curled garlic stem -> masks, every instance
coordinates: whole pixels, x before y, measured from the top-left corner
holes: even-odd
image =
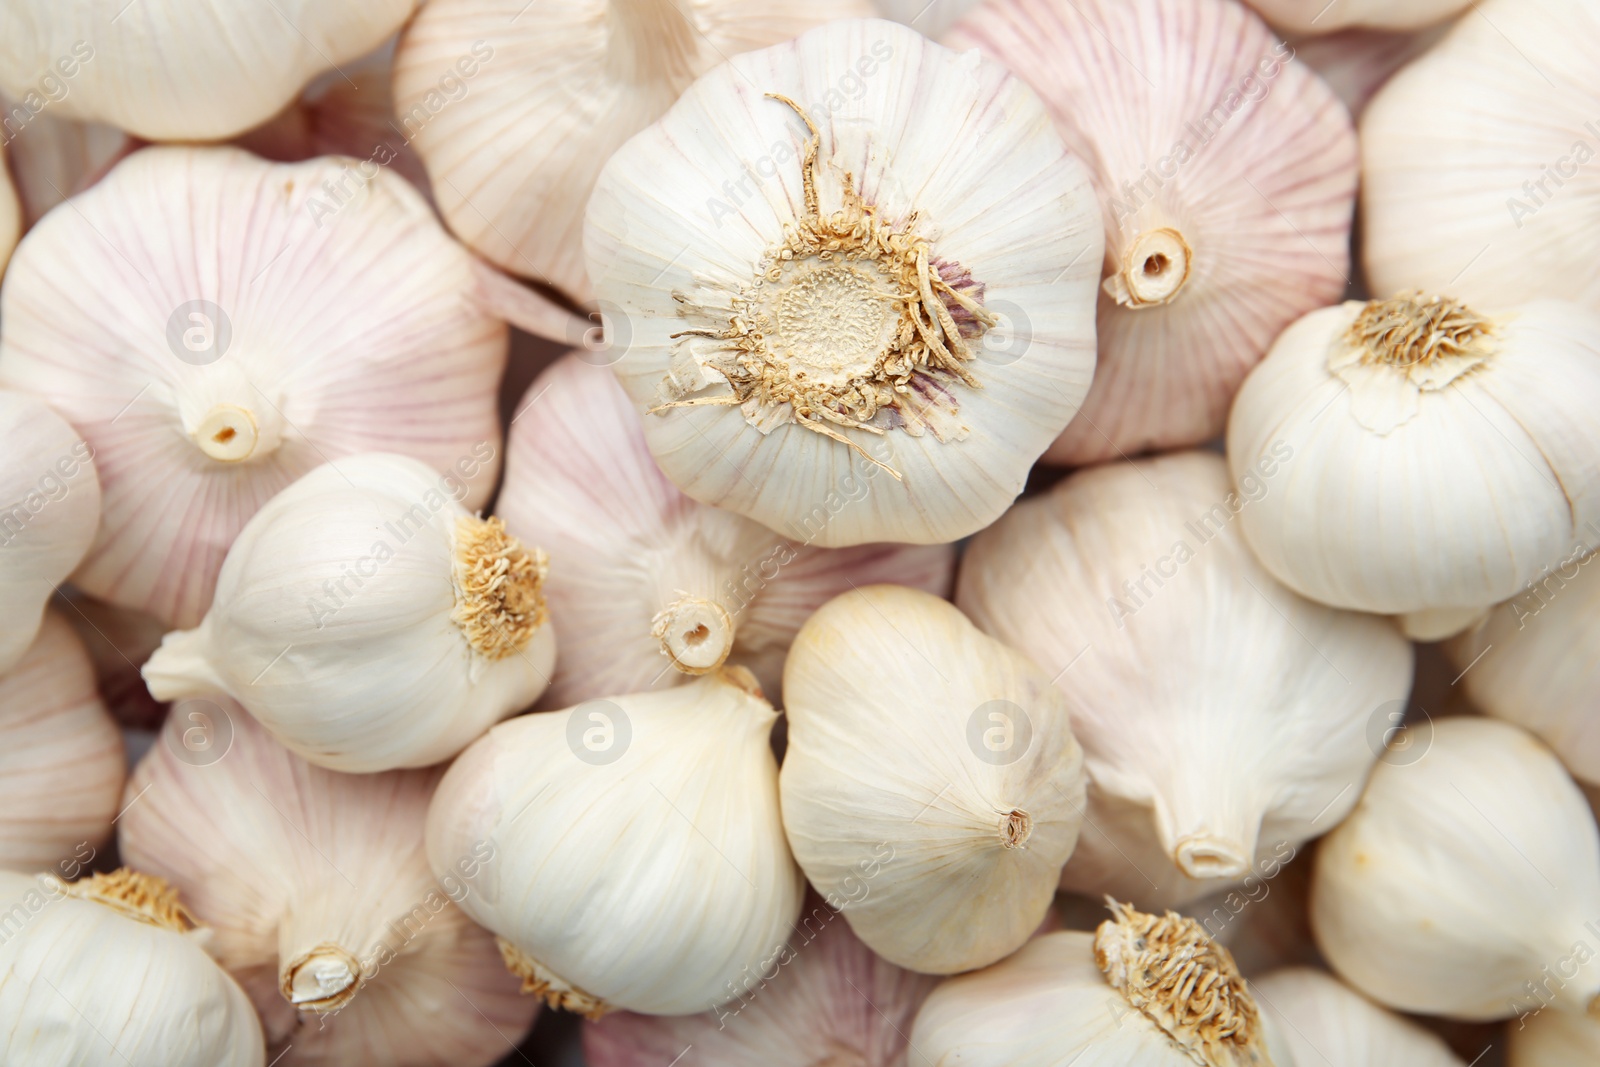
[[[508,971],[522,979],[522,993],[539,995],[549,1007],[582,1014],[591,1020],[597,1020],[614,1009],[604,1001],[566,982],[503,937],[497,937],[496,941]]]
[[[719,603],[684,593],[652,619],[652,635],[660,639],[662,651],[679,671],[692,675],[704,674],[722,665],[732,650],[735,630],[731,616]]]
[[[214,460],[226,463],[241,462],[256,454],[263,442],[258,421],[250,410],[231,403],[218,403],[209,410],[192,431],[191,436],[201,451]],[[261,451],[269,451],[276,445],[276,441]]]
[[[1142,232],[1130,245],[1118,272],[1107,278],[1103,284],[1104,290],[1121,305],[1136,308],[1165,304],[1174,299],[1183,287],[1191,272],[1192,250],[1180,232],[1170,227]]]
[[[334,944],[322,943],[288,962],[282,969],[280,976],[280,989],[286,999],[303,1011],[336,1011],[349,1003],[359,990],[361,972],[360,963],[352,954]]]

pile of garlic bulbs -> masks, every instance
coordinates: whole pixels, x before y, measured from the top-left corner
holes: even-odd
[[[0,1067],[744,1067],[1594,1067],[1600,1049],[1600,277],[1590,264],[1600,183],[1600,15],[1587,0],[0,0]]]

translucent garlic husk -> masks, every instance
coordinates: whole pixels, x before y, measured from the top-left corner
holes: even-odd
[[[212,929],[211,951],[255,1001],[276,1064],[339,1067],[483,1067],[497,1062],[530,1026],[539,1005],[520,995],[516,979],[506,973],[492,935],[471,922],[454,902],[469,890],[458,868],[435,880],[424,851],[424,828],[428,804],[442,771],[425,769],[349,776],[308,764],[279,745],[236,704],[209,705],[210,721],[190,719],[182,703],[128,783],[128,809],[119,821],[119,843],[124,860],[176,886],[195,916]],[[461,857],[462,869],[473,872],[496,857],[484,850]]]
[[[1589,174],[1600,145],[1600,120],[1592,74],[1600,55],[1600,10],[1583,0],[1482,0],[1433,48],[1394,77],[1368,106],[1361,127],[1363,183],[1363,262],[1375,292],[1388,293],[1405,286],[1444,291],[1466,301],[1505,307],[1553,297],[1600,308],[1600,286],[1587,255],[1597,236]]]
[[[1429,745],[1415,762],[1384,763],[1375,770],[1355,811],[1322,842],[1315,861],[1311,917],[1318,944],[1338,974],[1359,991],[1394,1009],[1472,1020],[1508,1018],[1544,1007],[1551,1011],[1595,1012],[1600,990],[1599,929],[1593,908],[1600,895],[1600,834],[1583,795],[1545,745],[1517,727],[1493,719],[1465,717],[1434,721]]]
[[[1331,975],[1306,966],[1275,971],[1248,984],[1251,993],[1261,1010],[1278,1024],[1278,1032],[1293,1051],[1296,1063],[1309,1067],[1467,1067],[1438,1036],[1364,998]]]
[[[1315,35],[1328,34],[1350,27],[1395,31],[1418,30],[1451,18],[1473,5],[1471,0],[1340,0],[1336,4],[1324,0],[1249,0],[1249,4],[1277,28],[1294,34]]]
[[[282,745],[318,766],[355,773],[432,765],[456,754],[495,722],[532,704],[547,685],[555,659],[555,639],[541,589],[547,565],[543,553],[510,537],[498,519],[479,519],[458,502],[466,484],[401,455],[365,454],[322,466],[267,502],[247,523],[222,566],[215,602],[198,628],[168,634],[142,670],[151,693],[161,701],[225,694],[243,705]]]
[[[1104,210],[1106,241],[1097,325],[1099,361],[1083,409],[1045,454],[1050,462],[1078,464],[1202,443],[1221,433],[1233,394],[1280,330],[1302,314],[1338,298],[1346,288],[1357,175],[1357,141],[1349,115],[1326,85],[1260,19],[1234,0],[997,0],[982,6],[947,36],[954,47],[976,47],[1015,70],[1041,94],[1071,152],[1087,162]]]
[[[1600,1058],[1600,1020],[1558,1011],[1544,1011],[1529,1016],[1525,1021],[1515,1020],[1507,1024],[1507,1067],[1589,1067]]]
[[[329,3],[294,3],[287,14],[275,0],[233,0],[225,5],[193,0],[155,0],[130,11],[121,0],[95,0],[65,6],[48,0],[7,0],[0,8],[0,88],[16,98],[31,93],[49,96],[52,108],[65,117],[110,123],[148,140],[214,140],[230,136],[270,119],[314,76],[371,51],[407,19],[418,0],[369,0]]]
[[[413,456],[468,483],[467,507],[486,503],[499,466],[496,394],[509,338],[505,324],[487,310],[481,266],[443,231],[424,200],[406,182],[366,161],[324,159],[274,165],[232,148],[150,148],[129,157],[93,188],[53,211],[32,230],[0,299],[0,384],[39,394],[80,430],[93,448],[105,498],[100,533],[73,582],[90,594],[185,627],[196,625],[209,604],[224,553],[252,513],[274,494],[317,465],[361,452],[392,451]]]
[[[1291,36],[1289,42],[1297,60],[1304,63],[1326,82],[1353,115],[1359,118],[1370,100],[1394,74],[1435,44],[1444,34],[1449,25],[1444,24],[1420,30],[1398,32],[1355,27],[1319,36]]]
[[[0,440],[6,444],[0,456],[0,604],[0,674],[12,668],[32,645],[51,595],[88,551],[101,515],[102,496],[92,448],[74,428],[38,399],[0,388]]]
[[[1385,300],[1346,303],[1312,312],[1287,329],[1243,386],[1230,416],[1226,452],[1237,477],[1281,446],[1294,450],[1293,469],[1240,517],[1245,536],[1267,570],[1303,595],[1334,606],[1398,616],[1412,638],[1432,641],[1462,631],[1580,545],[1600,544],[1600,427],[1591,414],[1600,406],[1600,313],[1547,300],[1507,312],[1471,307],[1447,296],[1407,293]]]
[[[495,727],[458,757],[434,796],[427,828],[428,859],[441,879],[477,847],[492,846],[497,859],[472,879],[460,907],[498,936],[508,966],[523,979],[523,989],[552,1005],[597,1018],[615,1008],[666,1016],[705,1012],[736,997],[748,976],[766,971],[783,950],[800,913],[804,882],[782,835],[775,761],[768,742],[776,714],[740,667],[725,667],[675,689],[590,701],[570,709],[518,717]]]
[[[993,521],[1020,491],[1030,466],[1076,411],[1093,373],[1093,301],[1103,243],[1098,206],[1082,165],[1068,153],[1035,94],[991,60],[942,48],[901,26],[875,19],[831,22],[785,44],[735,57],[698,80],[662,119],[622,146],[603,171],[587,210],[585,251],[622,382],[642,415],[650,449],[667,475],[690,497],[740,513],[786,534],[809,522],[821,527],[813,543],[833,547],[877,541],[936,543],[957,539]]]
[[[699,503],[680,492],[655,464],[633,406],[609,370],[569,354],[531,384],[508,435],[505,479],[496,508],[512,532],[546,550],[554,561],[546,592],[563,633],[563,652],[545,702],[558,708],[599,696],[676,685],[728,661],[754,671],[767,695],[778,695],[785,652],[802,624],[821,604],[852,587],[888,581],[944,595],[953,579],[955,553],[951,546],[864,545],[841,549],[813,548],[814,527],[784,537],[745,517]]]
[[[640,1067],[647,1064],[665,1064],[682,1055],[682,1067],[742,1067],[757,1063],[774,1067],[817,1067],[822,1064],[861,1067],[920,1067],[925,1062],[906,1043],[914,1015],[939,980],[896,967],[874,954],[856,938],[840,914],[812,895],[794,928],[784,951],[764,971],[741,977],[738,996],[708,1013],[681,1017],[656,1017],[620,1012],[583,1027],[583,1052],[591,1067]]]
[[[1049,912],[1062,869],[1078,840],[1084,809],[1083,753],[1072,733],[1063,696],[1036,666],[979,630],[948,602],[920,591],[879,584],[843,594],[822,607],[798,633],[785,665],[787,747],[780,777],[784,826],[796,858],[812,885],[840,905],[855,934],[889,962],[921,972],[947,974],[989,965],[1020,947]],[[851,888],[864,883],[857,900]]]
[[[260,1067],[266,1063],[261,1028],[249,998],[206,952],[209,930],[197,929],[171,889],[152,877],[123,870],[67,884],[52,875],[0,871],[0,911],[8,916],[7,938],[0,940],[0,1058],[10,1067]]]
[[[48,210],[98,181],[115,163],[135,149],[137,142],[118,128],[100,123],[82,122],[61,116],[47,100],[35,99],[30,106],[0,91],[0,107],[13,122],[5,131],[9,138],[3,147],[9,161],[25,227],[37,222]],[[19,106],[28,117],[25,123],[18,119]]]
[[[1030,656],[1063,691],[1089,772],[1087,827],[1063,875],[1063,887],[1092,895],[1107,892],[1149,907],[1172,907],[1277,871],[1304,842],[1333,828],[1357,800],[1361,783],[1384,746],[1370,731],[1373,714],[1405,700],[1412,681],[1412,649],[1388,621],[1313,604],[1278,583],[1258,563],[1240,535],[1239,522],[1300,474],[1301,452],[1280,450],[1233,485],[1219,456],[1194,451],[1078,472],[1044,496],[1024,501],[973,541],[963,560],[955,601],[980,627]]]
[[[60,615],[47,613],[34,644],[17,664],[0,676],[0,867],[16,870],[54,869],[64,861],[85,862],[109,839],[126,773],[121,735],[95,690],[93,670],[80,642]]]

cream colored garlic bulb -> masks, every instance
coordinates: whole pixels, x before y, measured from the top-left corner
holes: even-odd
[[[81,122],[61,116],[47,98],[13,99],[0,90],[0,108],[12,123],[4,129],[9,138],[4,145],[22,208],[24,228],[39,220],[50,208],[89,187],[138,144],[123,131],[103,123]]]
[[[1514,1020],[1507,1024],[1507,1067],[1590,1067],[1600,1059],[1600,1020],[1551,1010],[1531,1014],[1524,1020]]]
[[[555,640],[541,589],[547,567],[543,553],[510,537],[499,519],[477,517],[460,504],[465,484],[404,456],[368,453],[323,465],[266,503],[245,526],[222,568],[215,602],[198,628],[168,634],[142,671],[154,697],[166,701],[224,693],[245,706],[282,745],[311,762],[334,770],[364,772],[431,765],[451,757],[500,719],[532,704],[548,683],[555,657]]]
[[[743,669],[727,666],[678,688],[587,702],[565,710],[522,716],[496,726],[457,759],[436,792],[429,814],[426,848],[434,871],[441,879],[477,847],[491,846],[497,858],[473,879],[460,907],[499,936],[507,966],[549,1004],[597,1018],[614,1008],[667,1016],[705,1012],[734,998],[750,975],[767,972],[782,952],[799,915],[804,882],[783,838],[775,761],[767,740],[776,715]]]
[[[0,667],[2,674],[22,659],[38,632],[47,603],[57,585],[65,580],[90,548],[101,513],[101,488],[90,446],[74,428],[38,399],[0,388],[0,537]]]
[[[1212,941],[1194,921],[1170,913],[1158,918],[1114,903],[1113,916],[1094,933],[1060,932],[1034,939],[1009,958],[987,969],[945,980],[924,1003],[909,1037],[920,1063],[1002,1067],[1195,1067],[1295,1067],[1295,1063],[1263,1016],[1225,948]]]
[[[94,451],[105,499],[97,540],[74,580],[85,592],[186,627],[197,623],[209,604],[223,555],[252,513],[281,488],[319,464],[374,449],[412,455],[466,483],[469,509],[485,503],[498,471],[499,430],[495,395],[507,351],[507,327],[487,309],[486,282],[471,256],[447,236],[415,189],[384,170],[334,158],[274,165],[229,148],[151,148],[122,161],[109,176],[41,221],[20,250],[0,300],[0,384],[40,394],[82,432]]]
[[[689,497],[735,511],[784,533],[809,522],[821,526],[814,543],[832,547],[878,541],[933,543],[954,540],[992,522],[1021,490],[1029,467],[1076,411],[1094,370],[1092,306],[1103,242],[1097,205],[1082,166],[1067,152],[1037,96],[993,61],[945,49],[892,22],[853,20],[831,23],[788,43],[736,57],[697,81],[662,119],[621,147],[603,170],[587,211],[585,249],[624,387],[643,416],[647,441],[662,469]]]
[[[1600,834],[1583,795],[1545,745],[1517,727],[1491,719],[1464,717],[1433,722],[1430,747],[1415,762],[1380,765],[1374,772],[1355,811],[1322,842],[1315,861],[1311,917],[1318,944],[1336,971],[1356,989],[1394,1009],[1475,1020],[1507,1018],[1540,1008],[1578,1012],[1600,1010],[1600,928],[1594,911],[1600,899]]]
[[[843,594],[819,609],[796,636],[784,670],[788,741],[780,779],[785,830],[796,858],[813,886],[826,895],[842,895],[850,884],[865,880],[868,891],[842,909],[857,937],[892,963],[922,972],[947,974],[989,965],[1019,948],[1048,913],[1064,864],[1078,842],[1084,807],[1083,753],[1070,728],[1065,700],[1046,674],[1013,650],[982,633],[948,602],[920,591],[879,584]]]
[[[266,121],[290,101],[311,78],[372,50],[407,19],[418,0],[228,0],[140,0],[136,8],[121,0],[95,0],[65,5],[49,0],[5,0],[0,5],[0,87],[13,96],[42,95],[65,117],[111,123],[150,141],[222,139]]]
[[[1249,991],[1262,1011],[1277,1024],[1277,1030],[1302,1067],[1467,1067],[1438,1036],[1360,996],[1333,976],[1306,966],[1277,971],[1249,983]]]
[[[780,535],[745,517],[696,502],[679,491],[655,464],[632,405],[610,371],[574,354],[563,358],[534,381],[520,405],[507,442],[506,475],[496,508],[514,534],[545,549],[554,561],[546,592],[563,633],[563,651],[545,703],[561,707],[597,696],[674,685],[728,661],[751,668],[769,695],[779,692],[784,654],[798,629],[817,607],[850,587],[889,581],[944,595],[954,575],[952,546],[864,545],[834,550],[812,547],[819,528],[802,526]]]
[[[1326,34],[1349,27],[1361,27],[1394,31],[1417,30],[1451,18],[1473,5],[1472,0],[1327,0],[1248,0],[1249,4],[1280,30],[1300,34]]]
[[[0,677],[0,868],[35,870],[90,856],[109,839],[126,774],[121,734],[96,693],[92,668],[82,646],[62,617],[47,613],[35,642],[20,661]]]
[[[1077,464],[1201,443],[1220,434],[1237,386],[1285,325],[1345,291],[1357,173],[1357,145],[1350,117],[1326,85],[1254,15],[1234,0],[995,0],[980,7],[946,38],[955,47],[975,46],[1017,72],[1041,94],[1070,150],[1087,162],[1103,207],[1106,245],[1097,323],[1099,360],[1084,408],[1045,455],[1052,462]]]
[[[488,847],[465,855],[436,881],[424,852],[424,828],[428,804],[442,771],[428,769],[348,776],[308,764],[277,744],[237,704],[181,701],[127,787],[128,808],[119,821],[119,843],[124,860],[173,884],[198,919],[213,930],[212,952],[250,995],[264,1023],[269,1049],[279,1067],[481,1067],[498,1062],[529,1027],[538,1007],[506,972],[492,935],[467,919],[455,902],[471,891],[463,878],[498,859]]]
[[[160,879],[123,869],[68,884],[53,876],[0,871],[0,913],[7,915],[6,937],[0,940],[0,1060],[10,1067],[261,1067],[266,1063],[260,1024],[247,996],[206,953],[209,931],[196,928],[188,912]]]
[[[1361,126],[1363,185],[1363,260],[1375,293],[1414,287],[1443,291],[1472,303],[1506,307],[1546,298],[1565,299],[1600,308],[1600,285],[1587,254],[1598,233],[1591,208],[1600,143],[1600,97],[1592,75],[1600,56],[1600,9],[1585,0],[1481,0],[1436,46],[1393,78],[1369,105]]]
[[[1025,500],[971,543],[958,580],[957,603],[981,628],[1029,655],[1064,692],[1089,773],[1088,829],[1063,874],[1063,887],[1092,895],[1105,892],[1158,907],[1176,906],[1255,877],[1271,878],[1306,840],[1331,830],[1356,801],[1362,781],[1383,748],[1383,732],[1373,733],[1372,717],[1405,701],[1412,679],[1412,649],[1388,621],[1313,604],[1280,585],[1259,565],[1240,535],[1239,523],[1301,475],[1301,453],[1284,448],[1231,484],[1221,458],[1197,451],[1099,467],[1073,475],[1045,496]]]
[[[1285,447],[1294,452],[1293,470],[1241,516],[1243,532],[1267,570],[1303,595],[1337,607],[1402,616],[1401,623],[1416,640],[1435,640],[1459,632],[1580,546],[1600,544],[1600,396],[1600,313],[1548,300],[1511,310],[1470,306],[1446,296],[1409,293],[1367,303],[1351,302],[1310,313],[1286,330],[1241,390],[1230,417],[1226,451],[1236,479]]]

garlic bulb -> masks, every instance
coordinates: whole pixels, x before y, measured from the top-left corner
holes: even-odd
[[[1268,571],[1301,594],[1334,606],[1403,616],[1402,625],[1417,640],[1435,640],[1461,631],[1498,602],[1513,596],[1578,544],[1600,544],[1600,426],[1592,416],[1600,402],[1600,313],[1548,300],[1510,311],[1474,308],[1448,297],[1411,293],[1363,304],[1353,301],[1311,313],[1289,328],[1241,389],[1229,420],[1226,452],[1237,479],[1284,447],[1294,452],[1294,471],[1240,516],[1244,534]]]
[[[104,512],[96,542],[73,581],[88,593],[184,627],[196,624],[210,603],[222,556],[252,513],[279,490],[316,465],[375,449],[411,454],[468,485],[467,507],[484,504],[497,476],[499,436],[495,391],[504,366],[508,329],[480,305],[483,282],[472,258],[445,234],[418,193],[392,174],[334,159],[274,165],[229,148],[152,148],[136,153],[90,190],[48,214],[19,251],[0,301],[0,384],[38,393],[83,433],[94,452],[104,493]]]
[[[1449,19],[1473,5],[1472,0],[1323,0],[1249,0],[1249,4],[1277,28],[1296,34],[1326,34],[1349,27],[1363,27],[1393,31],[1416,30]]]
[[[1033,93],[993,61],[949,51],[894,23],[853,19],[828,24],[785,44],[736,57],[699,79],[662,119],[620,148],[602,172],[587,211],[585,245],[594,288],[610,314],[617,373],[644,419],[647,441],[664,472],[690,497],[743,514],[787,535],[808,522],[821,527],[813,543],[836,547],[874,541],[933,543],[957,539],[993,521],[1021,490],[1029,467],[1076,411],[1094,369],[1092,304],[1103,240],[1093,191]]]
[[[44,95],[64,117],[110,123],[150,141],[222,139],[266,121],[287,104],[312,77],[370,51],[407,19],[418,0],[338,0],[326,2],[263,0],[141,0],[136,8],[122,0],[92,0],[66,5],[49,0],[5,0],[0,5],[0,88],[13,96]]]
[[[853,586],[889,581],[944,595],[954,574],[952,546],[863,545],[839,550],[811,547],[816,529],[799,529],[783,537],[740,515],[698,503],[680,493],[655,465],[634,408],[610,371],[570,354],[545,371],[528,389],[507,441],[506,475],[496,508],[513,534],[548,551],[554,565],[545,591],[563,632],[563,652],[545,701],[559,707],[600,696],[673,685],[729,661],[751,668],[767,694],[779,691],[784,654],[798,629],[817,607]]]
[[[1396,32],[1353,27],[1324,35],[1289,39],[1296,59],[1309,67],[1326,82],[1353,115],[1359,118],[1369,101],[1393,75],[1430,48],[1442,38],[1448,26],[1444,24],[1416,31]]]
[[[236,705],[206,705],[211,723],[190,722],[181,703],[128,785],[129,807],[119,822],[119,843],[124,860],[171,883],[214,936],[211,949],[254,1000],[279,1067],[483,1067],[497,1062],[530,1026],[538,1004],[520,996],[516,979],[506,973],[491,934],[470,922],[454,902],[470,891],[462,875],[497,860],[489,849],[461,857],[464,866],[435,880],[424,853],[424,824],[438,769],[349,776],[309,765],[277,744]],[[216,731],[215,748],[202,749],[188,740],[195,728]]]
[[[756,693],[750,674],[734,666],[711,672],[683,687],[588,702],[566,710],[522,716],[494,727],[455,761],[439,787],[428,815],[427,848],[434,871],[442,880],[462,857],[487,844],[498,858],[476,875],[460,907],[499,936],[506,964],[523,979],[523,988],[555,1006],[597,1017],[615,1008],[668,1016],[703,1012],[734,998],[751,975],[765,973],[781,955],[799,914],[804,882],[782,837],[775,761],[767,740],[777,713]]]
[[[947,36],[952,46],[975,46],[1019,72],[1042,96],[1070,150],[1088,163],[1105,212],[1105,275],[1098,306],[1099,363],[1083,410],[1045,454],[1050,462],[1078,464],[1205,442],[1221,433],[1234,391],[1280,330],[1300,315],[1335,299],[1346,289],[1358,152],[1352,120],[1328,88],[1255,16],[1235,0],[997,0],[982,7]]]
[[[1331,975],[1305,966],[1278,971],[1249,983],[1250,992],[1261,1010],[1278,1024],[1277,1030],[1294,1053],[1296,1063],[1309,1067],[1467,1067],[1439,1037],[1363,998]]]
[[[1592,162],[1600,148],[1600,101],[1592,75],[1600,54],[1600,9],[1585,0],[1481,0],[1435,47],[1394,77],[1370,104],[1362,120],[1363,260],[1375,293],[1414,287],[1445,292],[1470,303],[1505,307],[1553,297],[1600,308],[1600,285],[1587,254],[1595,239]]]
[[[0,458],[0,604],[0,674],[17,664],[33,642],[52,591],[82,559],[94,537],[101,510],[101,489],[93,460],[94,451],[74,428],[38,399],[0,389],[0,440],[6,443]]]
[[[426,766],[449,758],[503,717],[529,706],[547,686],[556,651],[541,588],[547,565],[542,551],[523,547],[496,518],[481,519],[460,506],[464,483],[407,457],[369,453],[322,466],[267,502],[246,525],[221,568],[215,604],[197,629],[170,633],[142,670],[151,692],[160,701],[224,693],[241,703],[286,748],[320,766],[353,773]]]
[[[122,131],[106,124],[80,122],[60,116],[46,99],[15,100],[0,92],[0,107],[7,119],[5,152],[8,156],[25,227],[39,220],[52,207],[98,181],[118,161],[134,149],[137,143]]]
[[[909,1040],[923,1062],[981,1067],[1171,1067],[1296,1067],[1258,1008],[1226,949],[1212,941],[1195,922],[1169,912],[1162,918],[1113,903],[1113,916],[1093,933],[1061,932],[1034,939],[1009,959],[983,970],[945,980],[929,997],[918,1014]]]
[[[1600,899],[1600,836],[1584,797],[1549,750],[1521,729],[1492,719],[1452,718],[1433,723],[1431,747],[1415,762],[1381,765],[1375,770],[1355,811],[1323,841],[1315,860],[1311,917],[1318,944],[1336,971],[1355,988],[1393,1009],[1489,1021],[1540,1009],[1582,1012],[1600,1007],[1600,968],[1594,945],[1600,934],[1593,908]]]
[[[898,965],[922,972],[947,974],[988,965],[1018,949],[1048,913],[1063,866],[1078,840],[1084,804],[1083,754],[1070,729],[1065,700],[1038,667],[980,631],[949,603],[919,591],[881,584],[838,596],[813,615],[794,640],[784,671],[789,740],[780,777],[784,826],[796,859],[813,886],[830,897],[865,879],[868,892],[843,908],[852,929],[872,950]]]
[[[3,144],[0,144],[0,276],[4,273],[6,266],[19,238],[22,226],[21,203],[6,166],[6,154]]]
[[[917,1010],[938,982],[935,978],[906,971],[881,959],[860,942],[836,911],[811,896],[785,949],[764,971],[740,976],[737,997],[705,1014],[677,1017],[656,1017],[620,1012],[583,1026],[584,1060],[592,1067],[639,1067],[668,1064],[681,1055],[680,1067],[814,1067],[837,1064],[858,1067],[919,1067],[924,1061],[909,1048],[906,1038]]]
[[[1251,877],[1271,879],[1303,842],[1334,827],[1356,801],[1361,783],[1383,746],[1370,727],[1375,711],[1404,702],[1412,679],[1412,649],[1387,621],[1331,609],[1298,597],[1263,570],[1241,538],[1238,523],[1300,476],[1300,450],[1280,449],[1231,485],[1221,458],[1198,451],[1099,467],[1072,475],[1045,496],[1025,500],[972,543],[963,561],[956,603],[983,629],[1032,657],[1064,692],[1090,777],[1087,828],[1063,876],[1064,888],[1148,902],[1151,907],[1178,906]]]
[[[1600,1059],[1600,1020],[1556,1011],[1543,1011],[1508,1025],[1507,1067],[1589,1067]]]
[[[121,735],[96,693],[90,661],[66,622],[54,613],[46,615],[36,641],[19,663],[0,677],[0,869],[33,870],[52,867],[71,856],[80,861],[107,841],[118,807],[126,772]]]
[[[52,876],[0,871],[0,913],[7,916],[6,938],[0,940],[0,1061],[13,1067],[260,1067],[266,1063],[260,1025],[247,996],[205,952],[208,931],[197,929],[172,890],[156,878],[124,869],[68,884]]]

